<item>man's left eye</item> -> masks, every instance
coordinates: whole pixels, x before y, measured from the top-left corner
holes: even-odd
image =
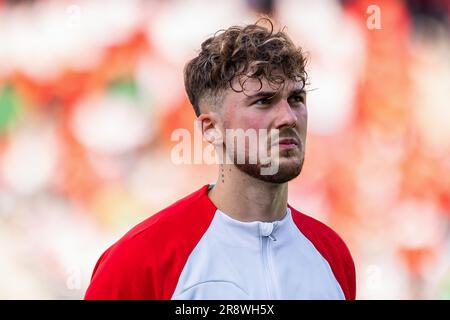
[[[305,100],[304,96],[300,95],[295,95],[297,96],[293,96],[290,98],[292,102],[297,103],[304,103],[305,101]]]

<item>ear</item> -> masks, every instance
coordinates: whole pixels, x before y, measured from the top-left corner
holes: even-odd
[[[221,143],[221,138],[222,134],[220,130],[221,126],[218,115],[212,111],[207,113],[203,113],[197,118],[197,122],[200,129],[205,140],[213,144]]]

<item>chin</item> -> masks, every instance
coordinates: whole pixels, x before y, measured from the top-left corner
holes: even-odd
[[[259,165],[243,164],[236,164],[237,168],[243,172],[259,180],[272,183],[280,184],[285,183],[297,177],[300,173],[302,169],[303,163],[303,157],[280,157],[278,168],[275,174],[265,175],[261,173],[262,167]]]
[[[267,176],[272,182],[279,183],[284,183],[289,181],[295,178],[300,174],[302,167],[298,162],[294,162],[296,163],[280,163],[279,167],[278,172],[271,176]]]

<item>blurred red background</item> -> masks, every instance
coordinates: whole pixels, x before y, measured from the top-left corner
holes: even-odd
[[[175,165],[171,160],[171,132],[180,127],[193,132],[194,113],[183,90],[183,64],[196,53],[202,41],[219,29],[236,24],[253,23],[262,12],[271,15],[309,55],[310,91],[308,95],[309,124],[305,164],[301,176],[290,183],[289,198],[293,206],[333,227],[347,242],[356,261],[359,299],[450,299],[450,38],[449,1],[333,1],[225,1],[220,3],[200,0],[178,1],[0,1],[0,271],[5,275],[0,282],[0,298],[77,299],[83,296],[96,260],[103,251],[133,225],[201,186],[216,181],[215,165]],[[370,21],[376,17],[379,8],[380,28],[374,28]]]

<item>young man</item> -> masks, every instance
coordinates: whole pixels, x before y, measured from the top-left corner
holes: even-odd
[[[265,20],[271,26],[267,27],[258,22],[244,27],[231,27],[206,40],[202,45],[200,54],[185,66],[185,84],[187,93],[201,125],[204,138],[214,145],[222,161],[219,167],[219,179],[215,185],[207,185],[152,216],[135,227],[103,254],[95,267],[90,286],[85,294],[85,299],[355,299],[355,270],[352,258],[345,244],[335,232],[320,222],[299,212],[287,203],[288,182],[300,174],[304,158],[307,121],[305,94],[305,57],[284,32],[274,32],[271,21]],[[253,131],[258,134],[245,136],[246,142],[238,147],[239,132]],[[251,152],[258,150],[256,158],[251,159]]]

